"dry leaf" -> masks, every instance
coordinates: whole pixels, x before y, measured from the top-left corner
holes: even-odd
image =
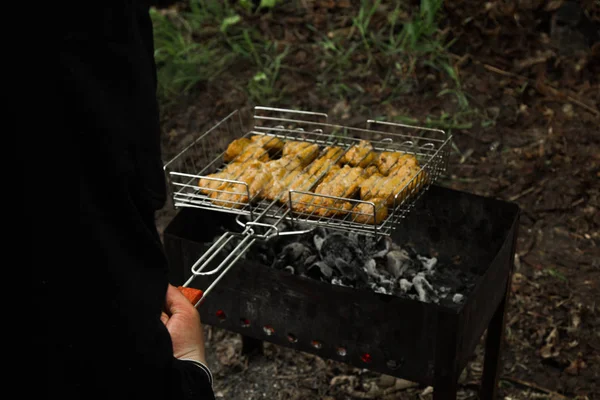
[[[565,0],[550,0],[546,5],[544,9],[546,11],[554,11],[561,7],[564,1]]]
[[[572,361],[570,365],[565,369],[565,372],[571,375],[578,375],[582,369],[586,368],[586,365],[584,361],[580,359],[579,359]]]

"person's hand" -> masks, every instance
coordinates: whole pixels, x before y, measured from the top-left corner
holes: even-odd
[[[165,325],[170,334],[173,345],[174,356],[179,359],[192,359],[206,364],[205,355],[204,336],[199,313],[196,309],[190,302],[176,287],[169,284],[166,295],[165,310],[161,315],[161,320]]]

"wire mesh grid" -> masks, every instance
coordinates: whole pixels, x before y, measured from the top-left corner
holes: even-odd
[[[362,233],[389,235],[425,191],[447,168],[451,137],[441,130],[370,120],[363,129],[329,123],[327,114],[256,106],[248,129],[244,129],[244,117],[239,110],[232,113],[201,135],[164,166],[175,207],[195,207],[248,216],[254,227],[261,224],[275,227],[282,219],[325,226],[329,228]],[[411,174],[394,179],[390,175],[384,177],[376,168],[377,162],[385,153],[392,160],[409,160],[401,156],[410,156],[416,162]],[[233,157],[230,152],[236,148],[234,142],[259,144],[237,152]],[[264,168],[275,164],[285,175],[275,176]],[[291,154],[300,157],[301,161],[287,153],[288,143],[297,145]],[[371,169],[370,185],[365,179]],[[298,161],[301,165],[289,165]]]

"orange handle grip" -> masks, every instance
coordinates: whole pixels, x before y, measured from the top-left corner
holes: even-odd
[[[194,305],[203,297],[203,291],[199,289],[192,288],[180,286],[178,286],[178,288],[187,299]]]

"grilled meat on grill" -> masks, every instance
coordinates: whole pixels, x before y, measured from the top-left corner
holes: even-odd
[[[244,149],[233,161],[240,163],[244,163],[250,161],[262,161],[264,162],[269,160],[270,158],[267,150],[255,144],[251,144]]]
[[[360,203],[355,206],[352,211],[352,221],[355,222],[369,224],[378,224],[385,220],[388,215],[388,211],[387,204],[385,199],[377,198],[372,198],[367,201],[374,202],[374,205],[366,203]]]
[[[406,165],[414,166],[418,166],[418,161],[414,155],[404,153],[396,152],[382,152],[379,156],[376,162],[378,168],[380,173],[385,176],[392,175],[401,168]]]
[[[276,153],[282,151],[284,143],[281,139],[273,136],[263,135],[253,135],[251,138],[252,143],[265,149],[270,151],[272,153]]]
[[[314,191],[316,194],[344,198],[352,198],[358,191],[360,182],[364,179],[364,169],[359,167],[353,168],[347,165],[342,168],[333,170],[328,173]],[[311,214],[326,216],[332,216],[345,214],[352,208],[352,204],[346,201],[321,196],[309,195],[304,195],[299,200],[297,206],[298,210]]]
[[[318,145],[309,142],[297,141],[286,141],[283,147],[283,157],[294,155],[300,158],[305,166],[309,164],[316,159],[319,154],[319,149]]]
[[[363,167],[363,168],[368,166],[376,161],[376,153],[373,148],[371,143],[366,140],[360,140],[359,143],[351,147],[344,155],[341,160],[342,164],[347,164],[353,167]]]
[[[394,205],[395,196],[398,194],[396,204],[407,196],[410,190],[416,186],[416,181],[410,182],[416,175],[420,169],[414,166],[405,165],[394,173],[394,175],[386,176],[375,174],[363,181],[360,185],[360,196],[362,200],[369,200],[375,198],[384,199],[389,207]]]
[[[353,222],[371,224],[384,222],[388,215],[388,207],[394,205],[394,197],[399,194],[398,201],[402,201],[410,192],[424,182],[425,172],[420,170],[419,163],[414,155],[398,152],[385,152],[377,154],[369,141],[361,140],[345,152],[341,146],[327,146],[321,152],[317,144],[298,140],[284,141],[276,137],[264,135],[253,135],[251,139],[243,138],[235,140],[228,146],[224,159],[234,160],[221,171],[199,179],[200,192],[206,194],[218,205],[237,208],[257,199],[277,200],[284,203],[289,201],[289,190],[308,192],[312,190],[314,194],[292,194],[293,207],[295,211],[322,217],[342,216],[352,212],[348,217]],[[282,152],[282,158],[270,160],[268,150]],[[373,203],[358,203],[353,209],[353,204],[345,199],[359,198]],[[246,183],[248,187],[243,184],[227,182],[207,178],[227,179]],[[411,180],[420,172],[419,179]]]
[[[333,162],[337,162],[340,160],[344,153],[344,149],[340,147],[334,146],[329,146],[324,149],[325,153],[321,158],[329,159],[333,161]]]
[[[241,138],[233,141],[229,144],[223,156],[224,162],[229,162],[233,160],[243,152],[246,148],[252,144],[251,140],[247,138]]]
[[[244,170],[240,176],[234,180],[246,183],[246,185],[238,183],[228,183],[219,189],[223,192],[214,192],[209,195],[214,200],[214,204],[225,207],[240,208],[259,195],[264,192],[273,179],[271,173],[264,163],[258,161],[246,163],[242,166]],[[250,198],[247,197],[249,192]]]

